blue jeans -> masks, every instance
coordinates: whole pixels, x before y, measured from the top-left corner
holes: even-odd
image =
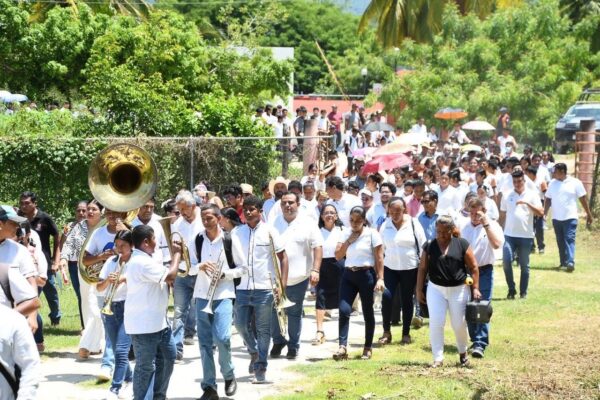
[[[144,334],[137,334],[131,335],[136,361],[133,379],[133,387],[134,399],[145,399],[148,393],[150,399],[158,400],[162,400],[166,399],[166,395],[176,356],[176,347],[173,339],[171,327],[168,327],[160,331],[154,333]],[[153,379],[155,383],[150,387]]]
[[[560,266],[574,266],[576,230],[578,222],[577,219],[572,219],[561,221],[552,219],[552,220],[559,252],[560,262]]]
[[[84,323],[82,315],[81,296],[80,289],[80,285],[78,271],[78,261],[68,261],[68,270],[72,286],[75,292],[77,298],[80,321],[82,329],[84,329]]]
[[[124,301],[113,302],[111,309],[114,315],[108,315],[102,314],[102,319],[105,327],[105,331],[111,342],[115,360],[115,365],[111,387],[118,392],[124,381],[128,382],[132,382],[132,371],[128,359],[128,355],[131,344],[131,337],[125,333],[124,320]]]
[[[189,275],[185,277],[177,277],[174,284],[174,304],[173,333],[178,355],[183,353],[183,343],[185,327],[192,304],[194,288],[197,276],[195,275],[191,276]]]
[[[46,283],[42,289],[48,303],[50,310],[49,317],[52,323],[56,323],[60,321],[62,315],[60,309],[58,293],[56,287],[56,273],[49,269],[47,271],[48,278]]]
[[[101,367],[107,368],[114,371],[115,361],[115,356],[113,350],[113,344],[109,335],[105,328],[105,346],[103,354],[101,363]],[[102,310],[104,303],[104,297],[97,296],[97,298],[100,310]],[[102,312],[100,316],[103,316]]]
[[[474,347],[480,347],[484,350],[489,344],[489,323],[468,323],[468,329],[470,337]],[[481,293],[481,300],[492,300],[493,282],[493,265],[479,266],[479,289]]]
[[[215,391],[217,390],[213,343],[215,343],[218,349],[218,355],[220,370],[222,375],[225,380],[230,380],[234,378],[234,368],[231,356],[231,342],[230,344],[233,307],[232,299],[214,300],[212,306],[213,314],[206,313],[201,310],[207,305],[208,300],[196,298],[196,320],[203,374],[201,385],[202,390],[212,387]]]
[[[299,283],[291,286],[287,286],[285,292],[289,300],[295,304],[291,307],[285,308],[288,320],[288,331],[289,341],[286,341],[285,337],[281,335],[277,314],[274,307],[272,311],[271,332],[274,344],[288,344],[288,350],[299,350],[302,325],[302,320],[303,302],[309,281],[308,279],[307,279]]]
[[[254,370],[266,370],[267,366],[267,355],[269,350],[271,335],[271,317],[273,305],[273,297],[272,292],[269,288],[268,290],[237,290],[236,294],[235,309],[235,324],[237,329],[245,343],[250,354],[258,353],[258,359],[254,365]],[[255,322],[256,336],[250,329],[250,324],[253,313]]]
[[[340,290],[339,321],[339,345],[347,346],[348,338],[350,315],[352,311],[352,305],[358,293],[360,296],[365,327],[365,338],[364,347],[371,348],[375,329],[375,321],[373,305],[374,301],[374,289],[376,281],[375,272],[373,268],[353,272],[346,267],[342,276]]]
[[[409,335],[410,331],[410,326],[413,315],[413,298],[415,291],[418,268],[407,270],[393,270],[384,266],[384,280],[386,289],[384,290],[382,298],[382,307],[383,327],[384,331],[389,332],[391,327],[393,303],[393,299],[395,295],[396,290],[400,289],[400,294],[402,313],[402,319],[403,325],[402,336]]]
[[[185,323],[184,330],[184,338],[196,336],[196,314],[193,308],[188,313],[188,316]]]
[[[522,296],[527,294],[529,275],[529,259],[533,244],[533,238],[524,238],[505,236],[505,241],[503,249],[503,264],[504,272],[510,294],[516,294],[516,288],[513,276],[512,263],[515,254],[517,255],[521,271],[520,280],[520,295]]]

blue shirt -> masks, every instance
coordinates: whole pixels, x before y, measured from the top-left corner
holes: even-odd
[[[437,212],[430,217],[425,213],[427,212],[423,212],[418,216],[418,220],[423,228],[427,241],[434,239],[436,236],[436,231],[435,226],[438,216]]]

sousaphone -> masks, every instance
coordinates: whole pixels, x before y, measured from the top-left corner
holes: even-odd
[[[136,216],[139,208],[152,198],[156,190],[158,176],[156,164],[148,153],[140,147],[130,144],[114,144],[101,151],[91,163],[88,174],[88,184],[93,197],[106,208],[113,211],[129,213],[124,223],[131,223]],[[94,284],[98,282],[103,263],[97,263],[86,267],[83,263],[85,249],[93,232],[92,230],[87,236],[80,253],[79,260],[79,271],[83,280],[89,284]],[[98,229],[106,224],[104,217],[93,230]]]

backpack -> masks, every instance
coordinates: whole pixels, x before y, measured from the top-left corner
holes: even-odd
[[[230,269],[236,268],[233,257],[232,252],[232,244],[231,233],[223,231],[223,245],[226,258]],[[201,260],[201,252],[204,240],[204,234],[198,234],[195,239],[195,245],[197,257],[198,260]],[[236,288],[241,282],[241,278],[234,278],[234,284]]]

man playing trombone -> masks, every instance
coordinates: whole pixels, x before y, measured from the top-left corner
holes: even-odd
[[[232,265],[231,237],[221,229],[219,222],[222,217],[218,206],[211,204],[201,206],[201,217],[205,230],[197,235],[195,243],[199,272],[194,289],[194,295],[196,306],[196,319],[198,336],[203,373],[201,387],[204,393],[199,400],[218,400],[213,344],[217,344],[220,369],[225,381],[225,393],[227,397],[235,395],[237,387],[231,355],[231,328],[233,316],[233,300],[235,296],[235,288],[233,279],[242,276],[243,270]]]
[[[248,272],[241,277],[241,282],[237,287],[235,307],[235,324],[247,347],[251,357],[249,372],[255,375],[254,383],[266,383],[267,355],[270,343],[271,317],[273,305],[273,291],[281,300],[280,290],[284,290],[288,273],[288,261],[283,244],[276,230],[271,226],[261,221],[262,201],[255,196],[251,195],[244,199],[243,209],[247,224],[238,227],[232,231],[233,258],[237,267],[244,269]],[[279,289],[274,289],[270,276],[276,276],[275,268],[279,267],[273,264],[275,260],[279,260],[281,276]],[[255,316],[256,334],[249,329],[253,311]]]

